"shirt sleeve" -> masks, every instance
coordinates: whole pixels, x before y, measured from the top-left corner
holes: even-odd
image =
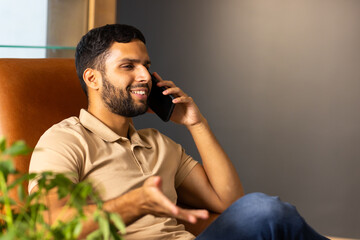
[[[199,162],[195,161],[192,157],[187,154],[186,154],[184,149],[182,149],[181,161],[175,176],[175,188],[178,188],[191,171],[198,163]]]
[[[51,171],[57,173],[64,173],[69,179],[75,183],[79,182],[79,175],[82,165],[80,159],[83,159],[83,152],[81,149],[81,138],[70,131],[53,127],[48,130],[39,140],[31,157],[29,169],[29,173],[38,173],[46,171]],[[37,184],[37,179],[29,180],[28,190],[29,194]]]

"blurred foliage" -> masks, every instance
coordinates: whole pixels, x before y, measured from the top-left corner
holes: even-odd
[[[121,235],[125,233],[125,226],[119,215],[114,213],[110,213],[102,210],[103,203],[100,198],[94,191],[90,183],[86,182],[82,182],[75,184],[67,177],[63,174],[49,172],[45,172],[38,174],[24,174],[20,175],[16,170],[12,159],[16,156],[29,154],[32,150],[26,145],[24,141],[18,141],[7,147],[6,139],[0,136],[0,235],[0,240],[10,240],[17,239],[21,240],[66,239],[77,239],[82,231],[83,222],[91,217],[100,227],[86,237],[86,239],[122,239]],[[51,223],[44,218],[44,211],[51,213],[46,206],[46,195],[52,190],[57,190],[59,199],[68,199],[65,205],[59,215],[60,216],[70,209],[75,209],[77,213],[68,221],[64,222],[59,220]],[[35,179],[38,181],[38,190],[28,195],[25,191],[23,182]],[[94,204],[98,207],[91,216],[85,215],[83,208],[90,203]],[[17,191],[18,199],[22,202],[20,204],[10,197],[9,191]],[[16,180],[10,182],[9,178],[10,174],[16,176]]]

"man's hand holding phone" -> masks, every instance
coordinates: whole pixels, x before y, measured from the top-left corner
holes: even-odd
[[[152,84],[152,86],[150,94],[148,99],[148,103],[151,110],[159,116],[162,120],[166,122],[169,121],[175,106],[173,102],[174,97],[171,95],[164,95],[163,92],[168,88],[159,86],[156,84],[160,81],[153,75],[155,74],[151,74],[152,80],[151,78]]]
[[[172,102],[176,106],[172,109],[172,113],[170,119],[170,120],[176,123],[186,125],[184,126],[190,127],[205,121],[197,106],[191,97],[186,94],[178,87],[171,81],[164,81],[155,71],[152,75],[156,78],[157,81],[156,86],[162,89],[162,94],[167,97],[171,96]],[[150,105],[150,101],[151,97],[149,95],[149,105],[152,110],[156,113],[155,109]],[[155,86],[153,81],[152,92]]]

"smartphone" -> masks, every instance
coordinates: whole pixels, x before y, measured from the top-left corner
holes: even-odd
[[[171,95],[163,95],[165,94],[161,93],[167,89],[164,87],[158,87],[157,84],[158,81],[153,74],[151,74],[152,80],[152,88],[148,98],[148,106],[165,122],[169,121],[172,113],[174,109],[175,105],[172,101],[175,98]]]

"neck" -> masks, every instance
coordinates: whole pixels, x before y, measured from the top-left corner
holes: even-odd
[[[120,136],[125,137],[127,137],[128,133],[129,125],[131,121],[131,118],[129,118],[115,114],[111,112],[106,108],[103,107],[97,108],[89,104],[88,108],[88,112],[95,116],[97,118],[101,121],[116,133]]]

